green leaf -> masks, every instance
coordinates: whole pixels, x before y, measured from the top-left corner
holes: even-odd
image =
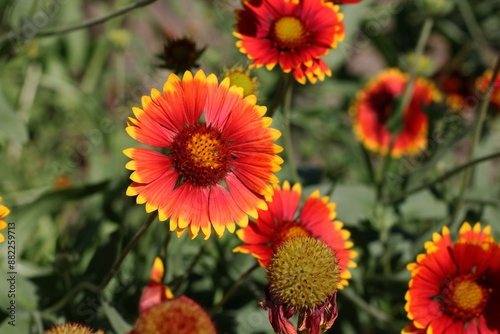
[[[31,203],[20,207],[15,207],[11,208],[11,213],[8,220],[16,223],[16,228],[22,228],[22,233],[18,233],[16,237],[18,253],[22,253],[25,245],[29,244],[30,239],[38,227],[37,223],[42,216],[59,211],[68,201],[80,199],[94,194],[101,191],[107,187],[108,181],[99,182],[99,183],[59,190],[49,191],[43,194]]]
[[[102,305],[104,312],[106,316],[110,322],[113,329],[116,333],[126,333],[132,329],[132,326],[125,321],[113,306],[112,306],[107,303],[103,303]]]
[[[30,314],[24,311],[16,310],[15,318],[15,322],[9,324],[9,322],[14,320],[8,317],[4,319],[4,320],[0,325],[0,333],[5,334],[31,333],[30,328],[30,323],[32,322]]]
[[[15,112],[13,108],[6,99],[0,85],[0,134],[2,134],[9,139],[21,144],[22,144],[28,141],[28,134],[27,127],[23,120]]]
[[[331,196],[331,200],[336,203],[337,218],[347,224],[352,225],[357,223],[361,220],[371,216],[376,199],[375,192],[371,187],[361,184],[355,185],[340,185],[335,188],[333,193]]]
[[[445,203],[437,201],[430,193],[426,191],[427,192],[420,192],[412,196],[409,196],[400,209],[404,216],[408,219],[413,219],[426,220],[431,219],[442,218],[447,215],[447,208]]]

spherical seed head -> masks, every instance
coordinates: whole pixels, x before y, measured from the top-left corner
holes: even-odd
[[[340,280],[340,273],[336,256],[332,249],[320,240],[309,237],[296,237],[286,241],[276,250],[267,269],[268,289],[270,298],[274,304],[279,304],[297,309],[299,313],[315,309],[336,293],[338,284]]]

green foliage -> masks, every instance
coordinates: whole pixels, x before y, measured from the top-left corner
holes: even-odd
[[[16,327],[9,325],[8,269],[8,243],[0,244],[0,333],[42,333],[58,322],[80,322],[109,333],[124,333],[131,329],[138,315],[138,304],[143,288],[148,284],[151,267],[156,255],[166,259],[165,282],[176,296],[186,294],[209,311],[220,333],[272,333],[267,314],[257,303],[264,300],[265,270],[259,267],[240,283],[239,278],[257,262],[251,255],[231,252],[242,242],[227,231],[221,239],[213,236],[207,241],[170,232],[168,222],[154,221],[135,244],[109,282],[105,282],[113,265],[148,218],[143,206],[125,195],[130,176],[122,150],[139,146],[124,130],[133,106],[141,106],[141,97],[154,88],[161,89],[170,72],[159,68],[156,54],[161,53],[167,35],[189,36],[205,49],[198,62],[205,73],[221,74],[225,68],[250,63],[233,45],[234,1],[159,1],[149,7],[135,9],[100,24],[71,32],[42,36],[44,32],[108,14],[130,2],[34,1],[0,2],[0,196],[12,212],[4,220],[15,223],[16,256]],[[498,157],[477,164],[460,206],[461,171],[447,178],[447,172],[466,164],[482,96],[469,95],[471,106],[460,112],[449,109],[443,101],[427,110],[430,120],[427,149],[419,155],[392,159],[367,151],[354,136],[349,108],[368,80],[383,68],[395,66],[414,49],[426,15],[413,1],[391,4],[367,0],[355,5],[342,5],[346,30],[345,40],[325,58],[334,75],[314,85],[294,84],[291,119],[293,164],[287,157],[278,176],[281,181],[291,178],[290,167],[296,166],[304,188],[303,200],[316,189],[336,203],[337,219],[344,223],[359,255],[350,285],[338,294],[339,316],[330,333],[398,333],[408,322],[403,306],[410,276],[405,266],[424,250],[424,243],[445,225],[452,226],[453,234],[464,220],[492,225],[493,236],[499,237],[500,191]],[[438,72],[430,79],[438,83],[442,76],[455,71],[476,77],[491,66],[491,50],[498,50],[498,1],[469,2],[479,30],[471,29],[459,6],[424,10],[439,10],[427,54]],[[499,153],[500,131],[499,113],[491,108],[473,158]],[[270,107],[279,94],[280,70],[255,69],[252,73],[259,78],[258,103]],[[389,119],[392,134],[403,131],[403,115],[396,114]],[[273,117],[273,127],[283,130],[286,122],[279,108]],[[232,297],[218,307],[234,283],[240,284]],[[118,32],[126,35],[118,42],[111,37]],[[8,239],[8,228],[2,234]]]

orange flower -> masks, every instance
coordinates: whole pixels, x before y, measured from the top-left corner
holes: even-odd
[[[490,226],[485,227],[482,231],[480,224],[476,223],[473,228],[466,221],[460,229],[457,243],[452,243],[448,228],[443,227],[442,234],[434,233],[432,240],[425,243],[426,254],[417,255],[417,262],[409,264],[407,268],[411,271],[412,277],[406,297],[407,302],[405,308],[408,314],[408,318],[414,322],[401,333],[417,333],[423,331],[436,334],[447,333],[500,333],[500,319],[497,314],[500,307],[500,245],[496,243],[490,233]]]
[[[65,323],[67,324],[62,324],[53,326],[51,329],[46,331],[45,334],[104,334],[104,331],[100,330],[95,331],[89,327],[85,325],[74,323]]]
[[[325,74],[331,75],[330,69],[319,59],[328,53],[329,49],[336,47],[337,43],[343,40],[344,34],[343,15],[339,13],[339,6],[319,0],[303,0],[295,3],[284,0],[251,0],[243,2],[243,9],[236,11],[237,21],[235,28],[234,36],[240,39],[236,44],[240,51],[253,60],[252,66],[260,67],[264,66],[270,71],[277,63],[285,73],[292,72],[296,80],[304,84],[308,78],[313,82],[307,72],[314,74],[313,78],[323,79]],[[310,66],[314,69],[307,70]]]
[[[137,196],[137,204],[146,203],[146,212],[157,210],[161,221],[170,218],[170,231],[178,230],[178,236],[188,229],[191,237],[196,237],[201,229],[204,238],[208,239],[213,228],[218,236],[222,236],[226,228],[232,233],[235,229],[235,222],[242,226],[248,225],[248,215],[257,218],[257,208],[265,210],[267,206],[265,199],[273,194],[272,184],[279,182],[274,173],[278,171],[283,160],[275,154],[283,149],[273,143],[281,133],[270,128],[271,118],[263,117],[267,108],[256,105],[256,97],[252,95],[243,98],[242,89],[235,86],[229,87],[229,78],[224,79],[219,85],[216,76],[212,74],[207,77],[199,70],[194,77],[189,71],[184,74],[182,81],[175,75],[170,75],[163,89],[163,94],[153,88],[151,95],[142,97],[142,108],[132,108],[136,118],[130,118],[126,129],[131,137],[146,145],[166,149],[162,153],[144,148],[131,148],[123,151],[131,160],[125,167],[134,171],[130,177],[133,182],[126,191],[128,196]]]
[[[249,253],[256,257],[262,266],[268,267],[273,255],[281,244],[287,240],[297,237],[313,237],[323,242],[333,250],[337,258],[341,277],[338,287],[340,289],[347,285],[351,275],[348,269],[356,267],[356,263],[351,259],[358,255],[352,249],[353,243],[349,239],[350,235],[349,231],[342,229],[343,223],[335,219],[335,203],[328,203],[329,197],[319,197],[319,190],[313,192],[303,205],[302,209],[298,212],[301,194],[301,184],[295,184],[291,189],[289,182],[285,181],[282,189],[276,186],[272,202],[268,203],[268,211],[259,210],[259,218],[254,222],[250,222],[246,228],[238,230],[237,234],[244,244],[234,249],[234,251]]]
[[[490,70],[486,70],[481,77],[478,78],[476,82],[476,87],[482,94],[486,94],[489,85],[492,79],[493,72]],[[497,76],[493,85],[493,89],[492,94],[490,100],[491,105],[498,111],[500,111],[500,75]]]
[[[139,305],[140,313],[133,330],[126,334],[147,334],[151,333],[164,334],[186,334],[190,333],[209,334],[217,334],[211,319],[201,306],[191,299],[185,296],[175,298],[169,288],[162,283],[164,272],[164,265],[160,258],[156,258],[151,272],[150,281],[143,291]]]
[[[395,99],[403,94],[408,76],[397,69],[388,69],[380,74],[365,86],[363,90],[359,92],[354,103],[350,109],[351,116],[353,117],[355,134],[366,148],[383,155],[387,154],[391,140],[391,135],[386,123],[394,109]],[[416,154],[427,147],[428,117],[422,108],[434,101],[439,101],[441,97],[434,84],[422,78],[418,78],[415,82],[414,91],[410,102],[403,114],[403,127],[401,132],[397,134],[394,140],[391,156],[397,158],[404,154]]]

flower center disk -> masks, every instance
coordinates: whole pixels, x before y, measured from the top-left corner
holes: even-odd
[[[301,21],[294,17],[286,16],[281,18],[274,23],[273,33],[274,33],[275,40],[280,48],[285,49],[294,49],[300,47],[304,44],[305,40],[305,29]]]
[[[189,183],[194,186],[209,187],[214,185],[224,178],[229,171],[232,159],[230,153],[228,141],[224,139],[222,135],[218,129],[206,126],[206,124],[198,124],[193,127],[187,127],[177,134],[173,141],[170,156],[172,160],[174,168],[179,174],[181,181]]]
[[[278,249],[272,258],[267,270],[267,277],[269,284],[269,293],[274,303],[296,308],[301,312],[313,309],[319,305],[324,304],[325,300],[330,297],[336,292],[340,276],[337,259],[333,251],[324,243],[314,238],[297,236],[285,241]]]
[[[465,275],[454,278],[443,290],[442,293],[444,304],[444,311],[454,318],[460,321],[469,321],[480,316],[486,307],[491,291],[474,280],[474,275]]]

